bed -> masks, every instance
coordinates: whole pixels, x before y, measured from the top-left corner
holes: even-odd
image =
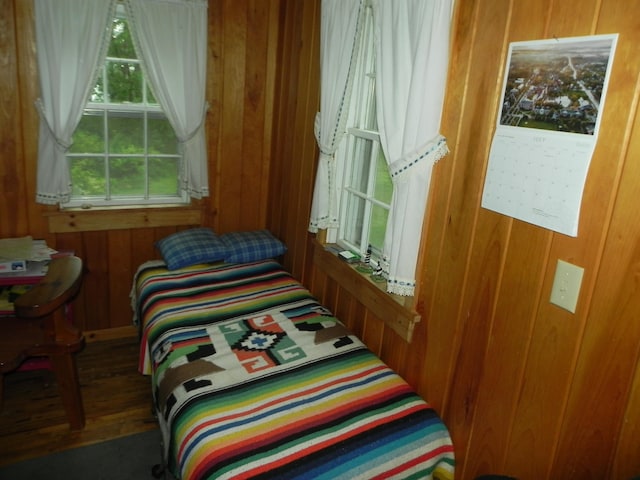
[[[162,261],[147,262],[138,269],[132,290],[133,306],[141,337],[139,370],[152,378],[153,399],[162,435],[166,467],[177,479],[190,480],[229,478],[327,479],[384,478],[453,478],[454,461],[452,444],[447,429],[433,409],[375,355],[272,258],[252,261],[197,264],[171,269]]]

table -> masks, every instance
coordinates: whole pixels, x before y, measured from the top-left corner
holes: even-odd
[[[2,375],[16,369],[29,357],[49,357],[68,419],[72,430],[83,429],[85,421],[84,412],[75,359],[75,355],[84,345],[84,336],[70,321],[66,313],[66,309],[80,289],[82,282],[82,260],[74,255],[51,259],[47,273],[28,291],[14,301],[15,315],[0,318],[0,397],[2,393]]]

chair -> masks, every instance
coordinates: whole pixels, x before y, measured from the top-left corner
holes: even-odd
[[[67,313],[67,308],[81,287],[82,279],[82,261],[78,257],[70,256],[51,259],[48,270],[42,281],[14,301],[15,315],[0,318],[0,401],[2,397],[3,375],[16,369],[29,357],[49,357],[72,431],[84,428],[85,418],[75,359],[75,355],[84,345],[84,335],[70,323]]]

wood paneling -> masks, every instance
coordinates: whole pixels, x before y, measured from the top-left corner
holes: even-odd
[[[318,154],[313,129],[319,96],[319,30],[321,0],[213,0],[209,2],[209,49],[207,133],[211,195],[198,203],[203,224],[221,231],[268,227],[289,245],[284,263],[359,336],[436,407],[450,427],[457,454],[456,478],[467,479],[490,472],[510,474],[523,479],[624,479],[640,474],[640,232],[636,203],[640,193],[640,126],[637,119],[640,61],[640,0],[457,0],[453,25],[450,68],[442,127],[452,152],[435,166],[423,239],[416,310],[421,316],[410,345],[336,281],[313,263],[313,238],[306,232]],[[620,33],[601,131],[585,188],[578,237],[570,238],[481,208],[480,201],[509,42],[602,33]],[[34,203],[38,121],[33,104],[37,96],[32,1],[1,0],[0,69],[0,201],[0,236],[31,234],[42,237],[59,248],[72,248],[85,260],[87,272],[81,298],[76,303],[82,328],[125,327],[130,320],[127,291],[137,265],[158,255],[152,243],[183,225],[50,233],[46,216],[52,209]],[[558,258],[586,268],[576,314],[570,314],[548,302]]]
[[[401,374],[440,411],[451,430],[457,455],[456,478],[471,479],[480,474],[501,473],[524,479],[624,479],[640,474],[640,376],[637,371],[640,352],[640,222],[635,205],[640,192],[638,104],[640,59],[636,45],[640,40],[640,2],[619,0],[568,1],[546,0],[458,0],[454,19],[449,76],[442,127],[452,153],[436,164],[422,246],[417,310],[421,315],[410,346],[378,318],[326,271],[327,265],[309,266],[308,255],[314,251],[298,215],[284,208],[302,200],[308,205],[313,180],[292,174],[303,164],[315,165],[317,150],[300,138],[310,139],[309,124],[318,106],[310,103],[306,111],[291,106],[317,97],[306,73],[301,72],[298,44],[314,41],[318,31],[296,31],[294,26],[315,15],[320,2],[288,2],[282,27],[294,37],[283,49],[281,69],[288,74],[289,89],[281,91],[276,104],[278,125],[286,125],[288,136],[277,137],[273,171],[284,172],[286,191],[270,197],[276,225],[299,225],[293,230],[295,251],[286,259],[290,267],[375,351]],[[480,203],[509,42],[606,33],[620,33],[598,145],[592,160],[584,192],[578,237],[572,238],[483,209]],[[548,303],[558,258],[586,268],[577,311],[574,315]]]

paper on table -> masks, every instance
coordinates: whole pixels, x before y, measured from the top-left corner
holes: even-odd
[[[31,258],[33,246],[33,241],[31,236],[24,236],[26,237],[0,239],[0,260],[6,261],[19,259],[20,260],[27,260]]]
[[[27,260],[39,262],[50,260],[53,254],[57,253],[57,251],[47,246],[45,240],[34,240],[32,246],[32,251],[30,256]]]

